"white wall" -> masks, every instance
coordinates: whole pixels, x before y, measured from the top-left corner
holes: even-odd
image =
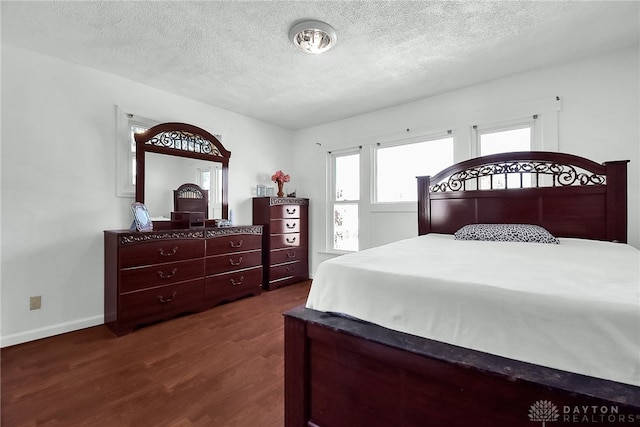
[[[132,219],[129,206],[133,199],[116,197],[116,104],[135,109],[137,114],[190,123],[223,136],[223,144],[231,152],[229,180],[229,204],[237,224],[250,224],[252,219],[250,199],[257,183],[268,184],[270,175],[278,169],[290,170],[292,163],[290,154],[291,131],[161,91],[115,76],[2,44],[2,171],[1,326],[2,346],[18,343],[103,323],[103,230],[128,228]],[[42,309],[29,311],[29,296],[42,295]]]
[[[583,156],[598,161],[629,159],[629,242],[640,249],[639,210],[640,179],[639,175],[640,155],[640,71],[637,47],[514,75],[403,105],[299,131],[294,134],[295,164],[294,175],[304,175],[304,183],[297,185],[311,197],[311,224],[312,246],[310,252],[313,273],[321,261],[333,255],[325,253],[326,188],[321,184],[326,180],[326,151],[363,145],[362,153],[367,157],[371,146],[377,142],[389,141],[453,129],[456,140],[456,160],[467,158],[472,154],[468,149],[471,132],[469,126],[504,119],[511,119],[526,113],[542,113],[544,140],[540,148],[556,150]],[[367,247],[417,235],[417,215],[415,210],[390,212],[381,212],[365,203],[360,241]],[[552,100],[560,96],[560,111],[555,111]],[[371,163],[365,158],[365,166]],[[363,175],[369,176],[368,168]]]

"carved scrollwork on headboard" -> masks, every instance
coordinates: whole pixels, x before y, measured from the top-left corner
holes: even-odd
[[[204,192],[202,188],[195,184],[191,184],[187,183],[182,185],[176,190],[175,190],[177,198],[194,199],[206,199]]]
[[[608,161],[601,164],[586,158],[566,153],[535,151],[525,151],[496,154],[469,159],[452,165],[432,176],[417,177],[418,197],[418,234],[439,233],[452,234],[464,225],[478,223],[523,223],[543,226],[557,237],[568,237],[627,242],[627,160]]]
[[[468,183],[472,181],[476,189],[481,189],[480,180],[485,177],[504,176],[504,188],[515,188],[508,186],[506,177],[516,175],[517,188],[531,187],[589,185],[606,185],[606,175],[592,173],[570,165],[546,161],[505,161],[483,164],[468,168],[454,173],[444,180],[430,186],[430,192],[462,191],[470,189]],[[528,180],[526,186],[524,176],[530,176],[535,179]],[[551,177],[547,182],[541,176]]]

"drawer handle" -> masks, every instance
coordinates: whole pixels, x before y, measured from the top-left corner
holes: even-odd
[[[160,278],[165,279],[171,278],[171,277],[175,276],[176,272],[177,272],[177,268],[173,268],[171,272],[167,276],[163,271],[159,271],[157,272]]]
[[[287,243],[294,243],[296,241],[296,237],[292,237],[291,239],[288,237],[285,238],[285,239]]]
[[[236,282],[233,278],[230,278],[231,283],[233,286],[237,286],[242,284],[244,277],[245,276],[241,276],[239,281]]]
[[[241,255],[236,263],[231,257],[229,260],[230,264],[233,266],[239,266],[241,263],[243,259]]]
[[[295,208],[291,209],[291,210],[288,208],[286,208],[286,213],[290,215],[295,214],[297,209]]]
[[[243,242],[243,240],[240,240],[237,244],[232,241],[229,242],[231,247],[236,248],[238,248],[242,246]]]
[[[288,259],[293,259],[297,256],[296,255],[295,251],[291,251],[293,252],[286,252],[286,255]]]
[[[172,251],[167,253],[164,252],[163,248],[158,249],[159,254],[162,256],[170,256],[175,255],[178,249],[177,245],[176,247],[173,247]]]
[[[165,303],[170,302],[175,299],[176,295],[177,295],[177,291],[174,291],[171,295],[171,296],[166,298],[161,295],[158,295],[158,299],[161,303]]]
[[[294,229],[296,227],[296,223],[293,223],[292,225],[288,223],[286,223],[286,227],[289,229]]]
[[[295,267],[291,267],[287,266],[286,269],[286,271],[289,273],[293,273],[291,272],[295,271]]]

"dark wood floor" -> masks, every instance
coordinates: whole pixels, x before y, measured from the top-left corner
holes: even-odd
[[[254,426],[283,427],[284,406],[283,337],[283,311],[304,303],[311,282],[304,282],[217,307],[211,310],[143,328],[118,339],[103,325],[2,349],[0,353],[1,363],[1,426],[91,426],[95,427],[146,426]]]

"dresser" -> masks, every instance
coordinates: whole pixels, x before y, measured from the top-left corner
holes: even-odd
[[[262,242],[263,284],[264,290],[271,290],[309,279],[308,260],[308,214],[309,200],[304,198],[256,197],[253,201],[253,224],[264,226]]]
[[[146,232],[137,232],[126,230],[104,231],[105,263],[105,324],[117,335],[123,335],[138,327],[174,317],[181,314],[202,311],[224,302],[231,301],[249,295],[259,295],[262,290],[262,226],[246,226],[242,227],[206,228],[186,230],[165,230]]]

